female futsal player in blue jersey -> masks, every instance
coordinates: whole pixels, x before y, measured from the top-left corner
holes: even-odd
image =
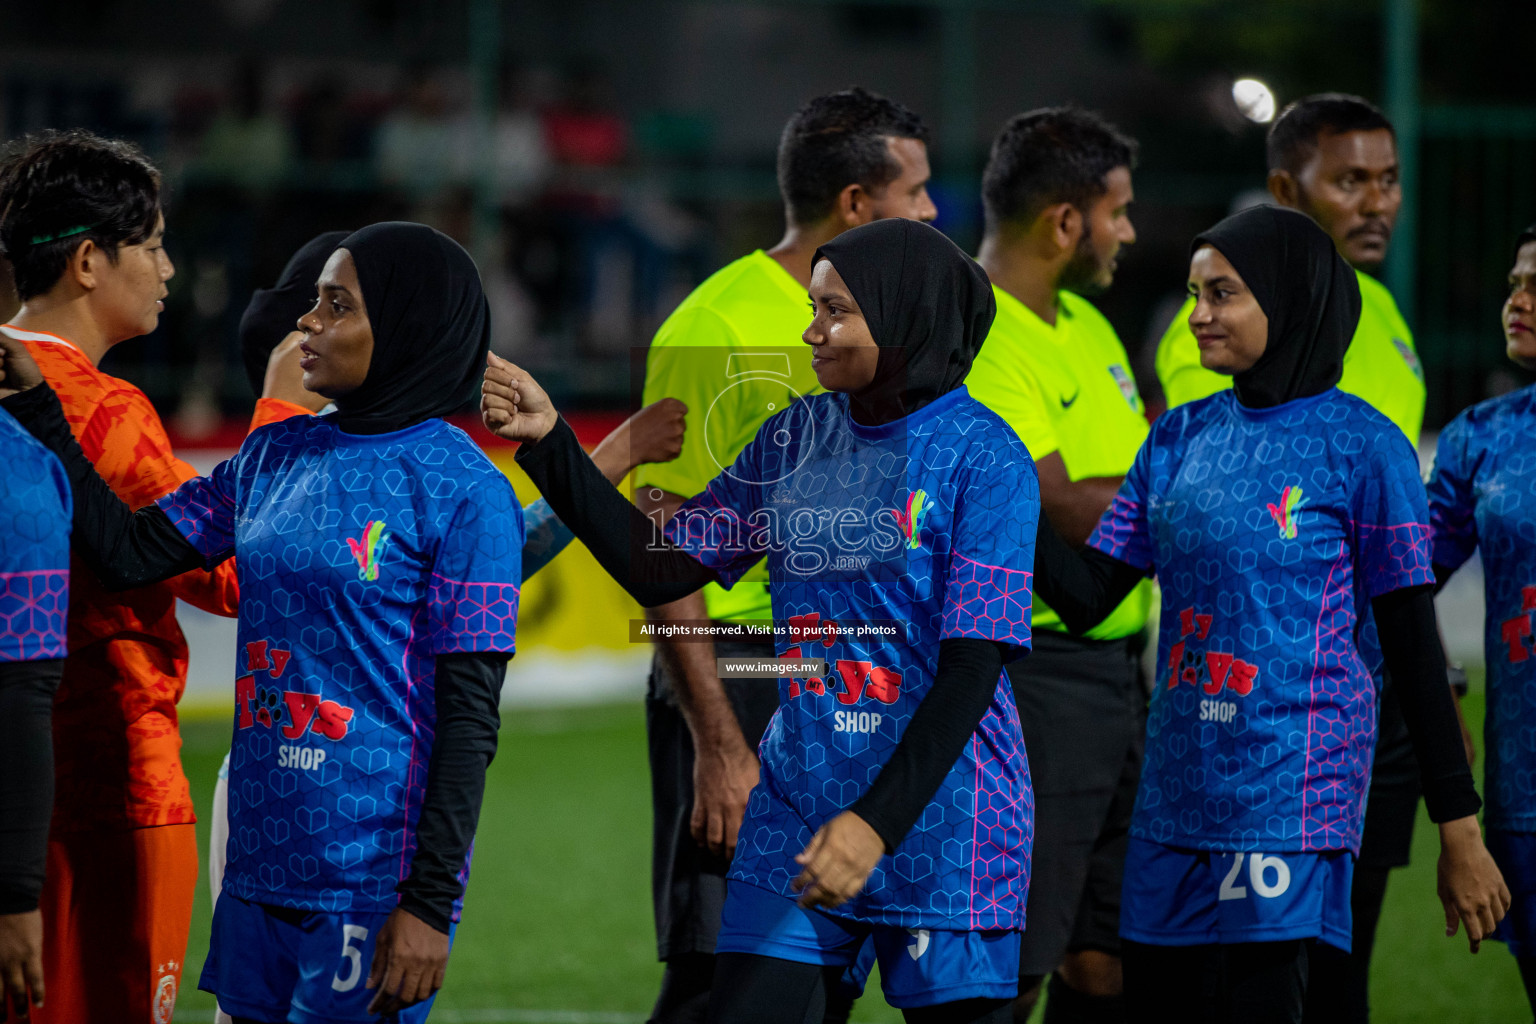
[[[825,669],[780,680],[780,707],[761,745],[762,779],[750,798],[729,878],[709,1018],[719,1022],[821,1022],[828,991],[868,938],[877,950],[886,998],[912,1021],[1006,1021],[1015,996],[1033,805],[1016,712],[1002,664],[1029,646],[1029,585],[1038,495],[1033,463],[1012,431],[961,385],[996,308],[985,274],[944,236],[924,224],[888,219],[851,230],[816,252],[810,291],[815,316],[804,335],[825,393],[797,401],[768,420],[736,461],[671,518],[664,539],[648,544],[650,523],[595,472],[537,384],[512,365],[492,361],[483,398],[486,422],[503,437],[528,442],[517,456],[561,518],[644,606],[673,600],[714,579],[728,586],[766,554],[775,619],[808,632],[777,641],[780,657],[825,659]]]
[[[1528,387],[1466,409],[1441,432],[1428,490],[1433,536],[1432,561],[1437,582],[1442,585],[1475,551],[1481,552],[1486,603],[1485,650],[1487,701],[1485,729],[1488,847],[1514,894],[1509,913],[1494,934],[1516,958],[1531,1005],[1536,1011],[1536,775],[1536,627],[1536,456],[1536,387]],[[1536,224],[1520,234],[1503,312],[1507,356],[1523,369],[1536,370]]]
[[[440,986],[468,870],[468,855],[496,737],[498,693],[514,640],[524,523],[510,484],[468,437],[441,420],[471,393],[488,349],[487,309],[473,261],[455,242],[422,224],[377,224],[347,236],[324,265],[316,307],[302,318],[304,386],[335,401],[335,414],[291,419],[253,431],[235,457],[136,514],[120,504],[84,459],[24,349],[5,343],[4,404],[62,458],[75,493],[75,547],[119,588],[140,585],[236,555],[242,593],[230,791],[230,854],[201,985],[237,1020],[266,1024],[425,1018],[431,996]]]
[[[1356,280],[1325,233],[1303,214],[1264,206],[1230,217],[1194,240],[1191,259],[1192,325],[1205,367],[1234,375],[1234,389],[1163,414],[1082,555],[1072,551],[1042,521],[1036,579],[1041,594],[1074,630],[1086,629],[1110,612],[1143,576],[1157,574],[1162,591],[1158,678],[1149,714],[1146,760],[1133,818],[1122,905],[1126,1002],[1134,1020],[1301,1021],[1309,945],[1318,940],[1346,949],[1351,941],[1350,880],[1359,838],[1378,708],[1372,669],[1382,658],[1395,679],[1421,767],[1426,803],[1441,832],[1440,889],[1449,934],[1464,923],[1474,951],[1504,913],[1510,897],[1481,841],[1473,789],[1441,656],[1431,595],[1428,514],[1415,456],[1400,431],[1367,404],[1335,388],[1361,305]]]
[[[295,325],[316,304],[317,283],[331,257],[349,233],[335,230],[312,238],[292,256],[273,287],[256,291],[243,314],[239,330],[242,354],[253,392],[259,398],[255,422],[267,423],[315,409],[326,402],[302,388],[299,345],[309,336]],[[640,410],[608,434],[596,447],[591,456],[606,477],[616,485],[641,462],[671,460],[679,453],[684,430],[682,402],[665,398]],[[521,555],[522,580],[527,581],[564,549],[573,537],[542,499],[522,509],[526,528]],[[215,790],[211,814],[204,815],[209,824],[208,882],[216,905],[221,894],[230,832],[228,823],[229,759],[226,755]]]

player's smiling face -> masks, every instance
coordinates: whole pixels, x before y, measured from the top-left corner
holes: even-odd
[[[1252,367],[1262,355],[1267,345],[1268,321],[1256,298],[1227,259],[1211,245],[1202,245],[1192,257],[1188,287],[1197,304],[1189,317],[1189,325],[1199,345],[1201,365],[1206,369],[1228,375],[1244,372]]]
[[[168,290],[165,283],[174,275],[174,267],[164,249],[164,214],[157,216],[156,225],[150,236],[141,243],[119,245],[115,259],[99,258],[90,262],[96,283],[92,296],[93,313],[104,326],[104,332],[113,343],[150,333],[156,328]]]
[[[1506,353],[1511,360],[1525,369],[1536,370],[1536,241],[1524,243],[1518,250],[1516,261],[1509,274],[1509,295],[1503,307],[1503,323],[1506,340]]]
[[[824,259],[817,262],[813,270],[809,294],[814,318],[801,336],[813,349],[812,367],[822,387],[829,391],[856,392],[866,387],[874,380],[879,350],[861,310],[846,285],[829,260]]]
[[[298,320],[298,328],[308,336],[300,347],[303,353],[300,365],[304,372],[303,385],[306,390],[334,399],[356,390],[366,380],[373,348],[373,337],[354,261],[347,249],[338,249],[327,262],[318,280],[318,298],[316,306]]]

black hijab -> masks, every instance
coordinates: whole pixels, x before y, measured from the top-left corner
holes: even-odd
[[[1519,249],[1529,242],[1536,241],[1536,223],[1533,223],[1521,232],[1516,241],[1514,249],[1516,258],[1518,258]]]
[[[368,226],[347,236],[337,247],[348,250],[354,260],[373,337],[373,352],[363,385],[336,400],[340,427],[348,433],[373,434],[401,429],[455,411],[467,402],[479,385],[489,347],[489,311],[475,262],[457,242],[424,224],[387,222]]]
[[[1251,208],[1227,218],[1193,240],[1191,255],[1203,244],[1210,244],[1232,264],[1268,318],[1268,338],[1265,350],[1253,367],[1234,376],[1233,383],[1239,401],[1250,408],[1265,408],[1324,392],[1339,383],[1344,355],[1357,327],[1361,311],[1361,298],[1356,274],[1338,252],[1331,238],[1310,217],[1292,210],[1266,205]]]
[[[291,257],[273,288],[257,290],[253,293],[239,324],[238,333],[245,368],[253,391],[258,397],[262,394],[268,362],[273,349],[290,333],[297,330],[297,320],[315,306],[316,283],[327,260],[348,234],[343,231],[334,231],[319,235],[305,244]]]
[[[817,249],[812,262],[828,259],[851,290],[880,349],[874,381],[850,397],[856,420],[868,424],[884,423],[907,415],[962,384],[992,324],[996,308],[990,281],[982,268],[938,230],[919,222],[896,218],[880,220],[846,231]]]

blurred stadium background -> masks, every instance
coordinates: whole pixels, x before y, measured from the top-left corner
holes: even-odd
[[[1264,181],[1262,109],[1323,89],[1360,93],[1384,106],[1397,125],[1407,197],[1385,276],[1415,332],[1429,387],[1425,459],[1437,428],[1469,403],[1529,382],[1505,362],[1497,314],[1514,235],[1536,217],[1536,96],[1530,63],[1536,8],[1529,0],[999,0],[630,2],[602,0],[82,0],[66,4],[0,0],[0,137],[75,125],[138,141],[167,174],[169,247],[178,269],[159,331],[112,350],[103,366],[148,391],[188,460],[207,468],[238,444],[252,405],[234,333],[251,290],[271,283],[291,251],[315,233],[390,218],[424,219],[463,241],[476,254],[492,300],[495,350],[531,368],[594,441],[631,406],[635,352],[688,289],[729,259],[777,240],[782,223],[772,166],[780,126],[805,98],[857,82],[916,108],[932,127],[938,225],[967,247],[980,237],[978,177],[992,133],[1014,112],[1068,100],[1099,110],[1141,140],[1133,246],[1100,304],[1132,354],[1149,408],[1159,408],[1153,345],[1182,297],[1187,240]],[[494,767],[470,913],[437,1020],[596,1023],[642,1020],[655,983],[647,889],[648,821],[639,706],[649,651],[627,643],[626,620],[639,612],[579,550],[569,551],[526,589],[502,754]],[[1432,849],[1422,841],[1414,866],[1394,886],[1377,961],[1380,1020],[1505,1020],[1525,1014],[1511,960],[1497,948],[1472,961],[1437,939]],[[224,747],[233,623],[183,609],[194,658],[186,701],[187,768],[203,802]],[[1481,588],[1474,572],[1464,572],[1440,600],[1450,649],[1480,677]],[[187,963],[195,971],[206,947],[207,903],[201,904]],[[176,1019],[206,1019],[207,999],[188,991]],[[509,448],[491,451],[510,470]]]

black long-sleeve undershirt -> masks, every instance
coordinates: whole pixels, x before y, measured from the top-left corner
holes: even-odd
[[[648,607],[676,600],[717,579],[714,573],[684,551],[653,539],[654,525],[606,480],[589,459],[563,418],[542,440],[521,447],[517,459],[562,521],[583,541],[599,562],[640,604]],[[902,841],[930,802],[986,712],[996,688],[1004,656],[1001,645],[972,637],[941,640],[936,678],[903,733],[897,747],[869,790],[850,808],[875,829],[890,851]]]
[[[44,882],[47,839],[53,803],[54,783],[51,719],[53,699],[64,670],[62,658],[0,663],[0,916],[37,910]]]
[[[457,877],[476,827],[485,785],[485,770],[495,754],[499,721],[497,710],[508,655],[498,653],[458,653],[435,657],[436,734],[416,836],[417,849],[408,878],[398,885],[402,906],[440,931],[448,931],[454,901],[462,891]],[[130,511],[97,473],[70,432],[57,396],[44,384],[0,401],[30,432],[58,455],[70,480],[74,498],[72,544],[111,591],[148,585],[195,568],[211,568],[157,505]]]
[[[717,580],[716,574],[687,553],[656,536],[655,524],[628,501],[597,469],[562,416],[542,440],[521,445],[515,459],[535,483],[560,520],[584,543],[605,571],[644,607],[653,607],[680,599]]]
[[[436,732],[416,835],[417,847],[408,877],[397,885],[401,907],[441,932],[449,931],[453,903],[463,891],[458,877],[477,827],[485,787],[486,771],[495,756],[500,722],[498,709],[508,658],[501,653],[444,654],[436,657]]]
[[[1465,755],[1436,624],[1431,586],[1396,589],[1371,601],[1387,671],[1391,674],[1420,769],[1424,796],[1431,818],[1438,823],[1475,814],[1481,805]],[[1125,598],[1144,575],[1138,570],[1091,547],[1075,553],[1057,534],[1043,515],[1038,526],[1034,583],[1036,590],[1074,633],[1081,633],[1100,622]]]
[[[72,548],[79,553],[109,591],[119,591],[148,585],[205,565],[201,556],[155,504],[134,511],[119,499],[94,468],[70,430],[55,392],[45,383],[0,400],[0,404],[59,458],[69,479],[73,496]]]
[[[1081,635],[1111,614],[1145,577],[1144,573],[1122,561],[1090,547],[1074,550],[1059,536],[1047,515],[1041,515],[1038,520],[1033,584],[1035,591],[1055,611],[1070,631]]]
[[[1372,599],[1371,605],[1386,667],[1391,676],[1419,766],[1426,807],[1432,821],[1439,823],[1475,814],[1481,807],[1464,748],[1450,686],[1433,603],[1433,586],[1426,585],[1396,590]]]
[[[888,853],[893,852],[919,819],[959,757],[987,711],[998,685],[1004,659],[1004,648],[996,642],[973,638],[941,639],[935,679],[912,716],[894,751],[868,790],[849,808],[871,826],[884,842]]]

